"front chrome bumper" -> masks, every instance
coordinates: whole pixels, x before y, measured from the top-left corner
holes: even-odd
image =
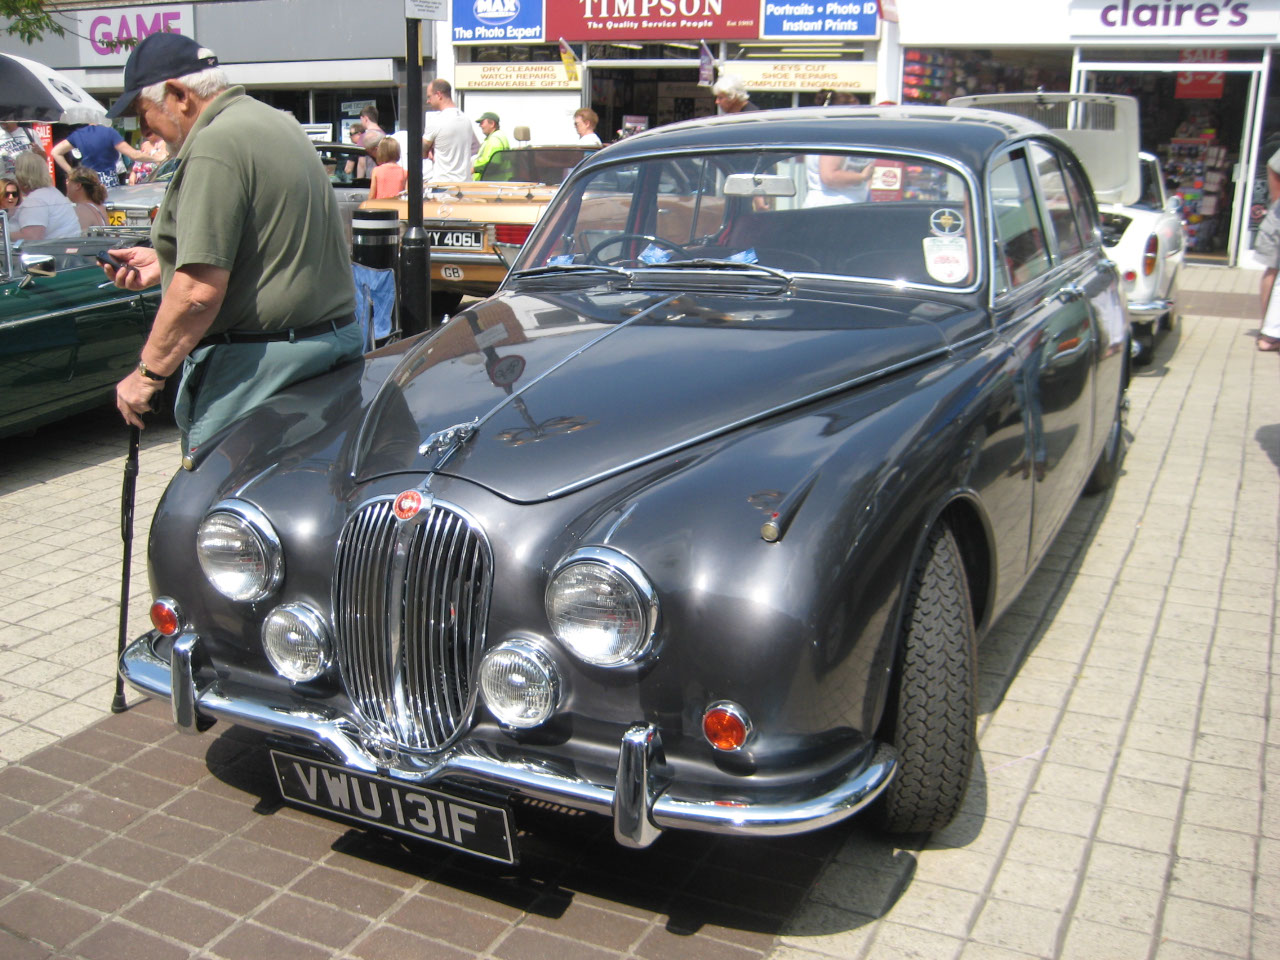
[[[296,737],[318,744],[352,770],[428,783],[452,778],[613,817],[615,840],[628,847],[647,847],[663,829],[678,828],[747,836],[787,835],[819,829],[858,812],[876,798],[896,773],[897,754],[889,745],[879,745],[872,756],[832,787],[809,795],[762,802],[721,801],[683,798],[654,774],[663,753],[660,732],[654,723],[634,723],[621,738],[615,781],[601,784],[587,780],[567,764],[560,766],[468,742],[457,743],[410,773],[380,766],[359,744],[351,721],[316,706],[300,709],[228,695],[218,680],[197,689],[193,664],[200,638],[192,633],[176,637],[170,661],[163,660],[152,647],[159,635],[152,631],[132,643],[122,655],[119,667],[122,677],[141,693],[171,700],[175,725],[185,733],[199,733],[211,719],[220,719],[281,736]]]

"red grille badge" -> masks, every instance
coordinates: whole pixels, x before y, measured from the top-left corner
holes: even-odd
[[[423,506],[423,496],[418,490],[406,490],[397,496],[393,505],[393,511],[400,520],[409,520],[416,516]]]

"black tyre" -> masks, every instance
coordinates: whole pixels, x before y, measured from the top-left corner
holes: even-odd
[[[1143,366],[1148,365],[1154,360],[1154,346],[1155,336],[1153,323],[1133,326],[1133,342],[1136,348],[1132,356],[1132,361],[1135,366]]]
[[[964,799],[976,750],[976,656],[972,606],[959,548],[949,527],[940,523],[931,534],[923,558],[909,586],[893,722],[893,743],[900,755],[899,771],[882,796],[881,818],[886,829],[899,833],[923,833],[943,828],[955,817]]]
[[[1127,401],[1123,393],[1116,406],[1116,410],[1105,445],[1084,488],[1084,494],[1091,495],[1100,493],[1112,488],[1119,476],[1126,446],[1124,431],[1124,417]]]

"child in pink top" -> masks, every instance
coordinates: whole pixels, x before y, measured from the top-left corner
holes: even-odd
[[[386,137],[380,141],[375,149],[375,157],[377,164],[372,174],[370,188],[370,199],[388,199],[395,198],[406,189],[407,171],[399,165],[400,149],[398,142],[394,138]]]

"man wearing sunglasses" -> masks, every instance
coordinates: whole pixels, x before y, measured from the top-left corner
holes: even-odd
[[[124,265],[103,267],[118,287],[137,291],[161,282],[163,296],[137,368],[117,384],[117,405],[127,423],[137,426],[168,378],[182,376],[174,409],[186,457],[218,431],[279,390],[361,355],[362,335],[354,316],[354,287],[341,217],[327,176],[301,126],[289,116],[246,95],[243,87],[229,85],[213,52],[177,33],[151,34],[133,49],[124,69],[124,92],[107,114],[114,117],[133,109],[145,130],[158,132],[179,162],[151,228],[152,246],[110,251]]]

